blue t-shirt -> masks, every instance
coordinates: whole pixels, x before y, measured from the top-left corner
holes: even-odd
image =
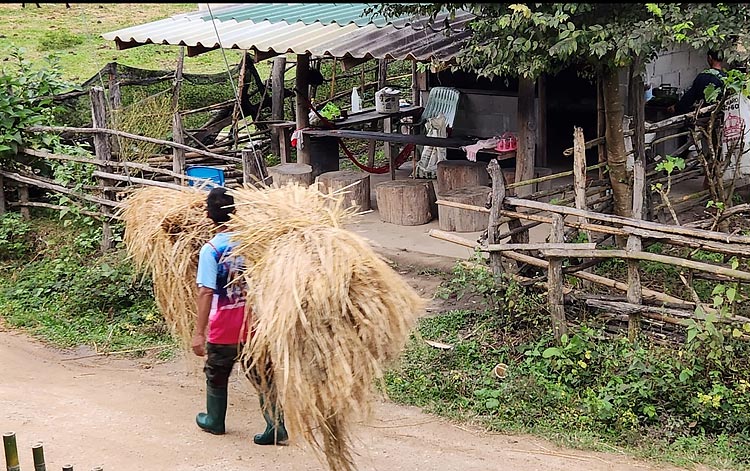
[[[236,344],[246,339],[247,333],[245,318],[245,301],[246,295],[244,283],[228,283],[236,278],[238,274],[243,268],[242,258],[229,256],[231,250],[236,244],[231,238],[232,234],[227,232],[220,232],[201,248],[196,280],[199,287],[206,287],[215,291],[209,318],[209,325],[208,342],[216,344]]]

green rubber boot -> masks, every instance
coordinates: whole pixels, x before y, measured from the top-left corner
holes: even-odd
[[[227,388],[215,388],[207,383],[207,413],[199,413],[196,417],[196,424],[203,430],[213,434],[220,435],[225,433],[225,419],[227,407]]]
[[[288,434],[285,428],[282,414],[279,414],[278,423],[274,423],[274,417],[276,413],[275,407],[272,406],[270,411],[265,410],[263,397],[260,398],[261,409],[267,425],[265,430],[263,433],[255,435],[253,440],[255,444],[262,445],[285,445],[288,440]]]

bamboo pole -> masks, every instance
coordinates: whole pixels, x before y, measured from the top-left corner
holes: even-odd
[[[562,335],[566,334],[567,328],[565,318],[563,293],[564,279],[562,272],[562,257],[550,257],[548,264],[548,302],[552,320],[553,331],[556,341],[560,344]],[[556,213],[553,217],[549,239],[552,244],[559,244],[564,243],[564,226],[563,217]]]
[[[585,141],[582,128],[574,127],[574,162],[573,166],[574,176],[575,198],[575,208],[582,210],[587,210],[586,195],[586,158],[584,146]],[[588,224],[588,219],[584,216],[580,216],[579,221],[584,224]],[[588,241],[592,240],[590,231],[584,231]]]
[[[508,243],[503,243],[489,244],[480,250],[488,252],[500,252],[522,250],[562,249],[586,249],[593,250],[597,247],[595,243],[567,243],[563,242],[557,243],[548,243],[526,243],[522,244]]]
[[[573,170],[569,171],[563,172],[528,180],[514,183],[506,185],[506,189],[511,189],[531,184],[544,182],[573,175]],[[605,162],[594,165],[586,167],[586,172],[604,167],[608,164]]]
[[[155,144],[167,146],[171,148],[177,147],[193,153],[199,155],[237,163],[242,161],[238,158],[233,158],[223,155],[191,147],[186,145],[173,142],[110,129],[97,127],[89,128],[85,128],[61,126],[32,126],[25,129],[28,132],[69,132],[83,134],[108,134],[132,139],[138,141],[147,142]]]
[[[585,280],[591,281],[600,285],[626,292],[628,288],[627,284],[598,275],[585,272],[575,272],[570,275]],[[660,292],[644,288],[643,291],[643,296],[656,301],[666,303],[687,307],[693,307],[694,303]],[[474,249],[481,247],[475,242],[453,234],[437,230],[431,230],[428,234],[432,237],[450,242],[466,247]],[[514,252],[505,252],[504,256],[539,268],[548,269],[548,262],[528,255]]]
[[[32,202],[24,203],[19,202],[15,203],[11,203],[10,206],[13,207],[21,207],[25,206],[32,207],[39,207],[48,209],[61,210],[65,210],[70,208],[65,206],[52,204],[48,203],[38,202]],[[102,213],[95,212],[82,209],[77,209],[77,212],[88,216],[96,218],[100,220],[104,220],[110,218],[119,219],[114,215],[106,215]]]
[[[588,211],[584,211],[569,207],[549,204],[541,202],[527,200],[511,197],[506,197],[507,203],[517,206],[559,213],[574,216],[586,216],[590,219],[594,219],[611,223],[653,230],[666,233],[690,236],[705,239],[726,242],[735,242],[743,244],[750,244],[750,236],[743,236],[733,235],[717,232],[688,228],[681,226],[666,225],[648,221],[641,221],[614,215],[609,215]]]
[[[185,188],[178,184],[163,182],[155,180],[144,179],[125,175],[122,175],[99,171],[94,171],[92,175],[104,179],[109,179],[145,185],[178,190]]]
[[[20,471],[20,467],[17,446],[15,432],[8,432],[3,434],[3,441],[6,466],[7,471]]]
[[[684,268],[698,270],[710,273],[718,274],[745,281],[750,281],[750,273],[706,263],[669,256],[640,251],[614,250],[585,250],[569,249],[564,250],[558,249],[542,249],[541,251],[545,256],[552,257],[605,258],[620,258],[630,260],[644,260],[667,264]]]
[[[34,471],[46,471],[46,466],[44,456],[43,445],[40,443],[38,443],[32,447],[32,452],[34,467]]]
[[[88,201],[102,205],[107,205],[111,207],[118,207],[119,205],[115,202],[89,195],[78,193],[66,187],[50,183],[41,179],[40,177],[32,178],[15,173],[0,170],[0,174],[9,179],[18,182],[29,184],[40,188],[58,192],[79,198]]]

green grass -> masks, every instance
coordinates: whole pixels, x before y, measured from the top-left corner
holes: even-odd
[[[13,240],[14,244],[3,244],[0,253],[0,316],[10,326],[21,329],[38,338],[58,347],[65,348],[87,345],[101,352],[135,349],[166,345],[159,353],[160,358],[173,354],[175,343],[169,336],[164,322],[154,302],[150,280],[135,273],[123,250],[112,251],[102,256],[95,255],[101,229],[95,226],[72,225],[65,227],[55,220],[37,213],[31,224],[12,218],[14,231],[2,230],[2,240]],[[0,219],[3,227],[7,228],[6,217]],[[26,242],[22,245],[18,243],[21,239]]]
[[[107,41],[100,37],[103,33],[162,19],[178,14],[196,10],[197,4],[118,3],[98,4],[74,3],[69,10],[62,4],[42,4],[41,9],[29,4],[25,9],[19,4],[0,4],[0,31],[5,32],[0,38],[0,55],[7,58],[7,50],[12,45],[26,49],[26,58],[38,63],[51,52],[58,55],[65,78],[79,84],[88,79],[109,62],[115,61],[121,64],[146,69],[173,70],[176,65],[178,46],[148,45],[117,51],[114,41]],[[226,70],[221,50],[217,50],[194,57],[185,57],[184,67],[185,73],[218,73]],[[241,57],[241,51],[227,50],[226,55],[230,65],[238,63]],[[262,63],[261,77],[267,76],[268,64]]]

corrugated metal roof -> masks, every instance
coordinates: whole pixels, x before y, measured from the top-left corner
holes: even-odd
[[[335,23],[341,26],[354,23],[358,26],[363,26],[371,24],[381,27],[393,22],[380,15],[372,15],[364,16],[364,12],[370,5],[365,3],[326,3],[322,4],[316,3],[295,3],[291,4],[265,4],[245,5],[231,8],[213,15],[216,20],[223,21],[233,20],[240,22],[249,20],[258,23],[265,21],[273,23],[283,22],[290,23],[302,22],[307,25],[318,22],[324,25]],[[204,15],[201,19],[205,21],[211,21],[211,15]]]
[[[104,39],[116,41],[119,50],[144,44],[187,45],[189,55],[196,55],[217,48],[251,50],[263,57],[288,53],[363,59],[387,59],[428,61],[434,59],[446,61],[452,59],[471,33],[465,26],[475,16],[467,12],[458,13],[449,23],[449,32],[445,26],[446,14],[438,15],[434,22],[428,22],[426,18],[400,18],[385,24],[365,18],[352,19],[356,10],[361,14],[367,4],[339,4],[336,11],[320,7],[308,11],[304,7],[317,4],[248,4],[228,7],[213,11],[214,22],[203,10],[103,34]],[[318,16],[324,21],[312,21]]]

